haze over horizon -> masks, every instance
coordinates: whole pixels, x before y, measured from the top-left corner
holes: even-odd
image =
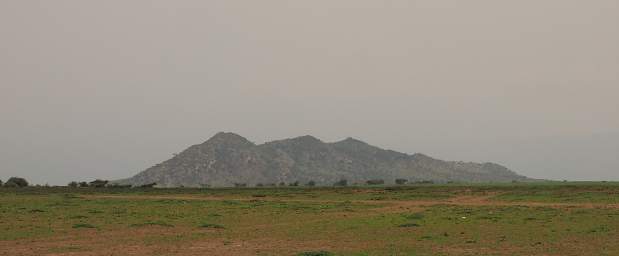
[[[256,143],[310,134],[326,142],[353,137],[383,148],[411,154],[422,153],[439,159],[498,163],[528,177],[563,180],[619,180],[619,1],[536,0],[514,1],[472,0],[372,1],[368,0],[266,1],[215,0],[211,1],[80,1],[74,0],[40,1],[5,0],[0,6],[0,180],[19,175],[34,183],[65,184],[72,180],[127,178],[220,131],[235,132]]]

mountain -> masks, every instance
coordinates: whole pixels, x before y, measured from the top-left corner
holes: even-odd
[[[266,184],[290,183],[298,181],[302,184],[313,180],[320,185],[330,185],[341,179],[347,179],[349,183],[363,183],[372,179],[383,179],[387,184],[391,184],[399,177],[410,181],[461,182],[505,182],[527,180],[527,178],[519,175],[503,166],[492,163],[478,163],[443,161],[421,154],[410,155],[390,150],[382,149],[352,138],[333,143],[326,143],[312,136],[307,136],[275,141],[257,145],[236,134],[223,132],[218,134],[201,144],[192,146],[170,159],[145,170],[128,179],[116,181],[121,184],[141,185],[155,183],[162,187],[232,186],[236,183],[245,183],[251,186],[259,183]]]

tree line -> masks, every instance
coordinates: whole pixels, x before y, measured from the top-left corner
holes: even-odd
[[[91,182],[81,181],[82,182],[74,181],[70,182],[67,186],[71,188],[102,188],[106,187],[113,188],[130,188],[134,187],[145,188],[154,188],[158,183],[150,183],[137,186],[127,185],[122,185],[114,183],[111,183],[107,180],[97,179]],[[310,187],[314,187],[318,185],[315,181],[311,180],[306,183],[302,184],[298,181],[293,182],[286,184],[285,182],[275,183],[269,183],[265,184],[261,183],[257,183],[254,187],[282,187],[286,186],[293,187],[303,186]],[[12,177],[4,183],[1,179],[0,182],[0,187],[28,187],[29,183],[26,179],[18,177]],[[435,182],[426,180],[416,181],[411,181],[401,178],[393,180],[396,185],[416,184],[432,184]],[[384,185],[386,182],[382,179],[370,179],[365,182],[365,185],[373,186],[378,185]],[[348,186],[349,184],[347,179],[342,178],[331,185],[333,186],[338,187]],[[242,188],[243,187],[248,187],[247,183],[234,183],[234,187]],[[208,185],[203,185],[202,187],[208,188]],[[352,185],[361,185],[356,183]]]

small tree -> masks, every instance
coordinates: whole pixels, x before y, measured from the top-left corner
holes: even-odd
[[[295,187],[299,185],[299,181],[295,181],[295,182],[289,184],[289,186],[291,186]]]
[[[114,184],[108,184],[108,187],[111,188],[121,189],[130,188],[133,186],[129,185],[123,185],[116,183],[112,183]]]
[[[4,186],[3,185],[3,181],[1,179],[0,181],[0,187]]]
[[[335,185],[333,186],[346,186],[348,185],[348,181],[345,179],[341,179],[333,184]]]
[[[81,182],[79,182],[79,187],[88,187],[89,186],[87,182],[83,181]]]
[[[284,187],[282,186],[286,186],[285,182],[281,182],[280,181],[279,186]]]
[[[107,182],[109,181],[105,180],[96,179],[96,180],[89,183],[89,184],[91,187],[100,188],[104,187],[109,183]]]
[[[399,178],[395,180],[395,183],[398,185],[403,185],[407,183],[409,181],[406,179]]]
[[[316,182],[312,180],[310,181],[306,184],[306,185],[310,187],[312,187],[316,186]]]
[[[139,187],[143,188],[152,188],[158,184],[156,183],[150,183],[148,184],[144,184]]]
[[[12,181],[9,181],[5,182],[3,186],[9,188],[15,188],[20,187],[17,184]]]
[[[78,182],[74,181],[70,181],[72,182],[68,183],[68,187],[73,188],[77,188],[79,186]]]
[[[381,185],[385,183],[384,180],[380,179],[372,179],[374,180],[369,180],[365,183],[368,185]]]
[[[10,183],[15,184],[16,187],[27,187],[29,185],[27,181],[23,178],[17,177],[12,177],[6,182],[7,184]],[[6,187],[6,184],[5,185]]]

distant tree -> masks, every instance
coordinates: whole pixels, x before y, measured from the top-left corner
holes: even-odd
[[[299,185],[299,181],[295,181],[295,182],[289,184],[289,186],[291,186],[295,187]]]
[[[333,186],[346,186],[348,185],[348,181],[345,179],[341,179],[333,184],[335,185]]]
[[[280,181],[279,186],[284,187],[282,186],[286,186],[285,182],[281,182]]]
[[[30,184],[23,178],[17,177],[12,177],[6,182],[5,187],[6,185],[6,184],[10,183],[12,184],[10,185],[15,184],[16,187],[26,187]]]
[[[238,188],[241,187],[245,187],[248,185],[245,183],[234,183],[234,186]]]
[[[435,182],[431,180],[420,180],[416,181],[412,182],[412,183],[417,184],[434,184]]]
[[[130,188],[133,186],[129,185],[123,185],[116,183],[114,183],[107,186],[111,188],[116,188],[120,189],[125,188]]]
[[[100,188],[104,187],[109,183],[107,182],[109,181],[105,180],[96,179],[96,180],[89,183],[90,187]]]
[[[83,181],[81,182],[79,182],[79,187],[88,187],[89,185],[87,182]]]
[[[68,187],[73,188],[77,188],[79,186],[78,182],[74,181],[70,181],[72,182],[68,183]]]
[[[1,179],[0,181],[0,187],[4,186],[3,185],[3,181]]]
[[[365,183],[368,185],[381,185],[385,183],[384,180],[380,179],[372,179],[374,180],[369,180]]]
[[[3,187],[12,188],[20,187],[17,185],[19,184],[14,183],[16,182],[10,181],[8,181],[4,183]]]
[[[397,178],[399,179],[395,179],[395,183],[398,185],[403,185],[407,183],[408,181],[407,179]]]
[[[257,187],[262,187],[265,185],[261,183],[257,183],[256,186]]]
[[[150,183],[148,184],[144,184],[139,187],[143,188],[152,188],[158,184],[156,183]]]
[[[310,187],[312,187],[316,186],[316,182],[312,180],[310,181],[306,184],[306,185]]]

